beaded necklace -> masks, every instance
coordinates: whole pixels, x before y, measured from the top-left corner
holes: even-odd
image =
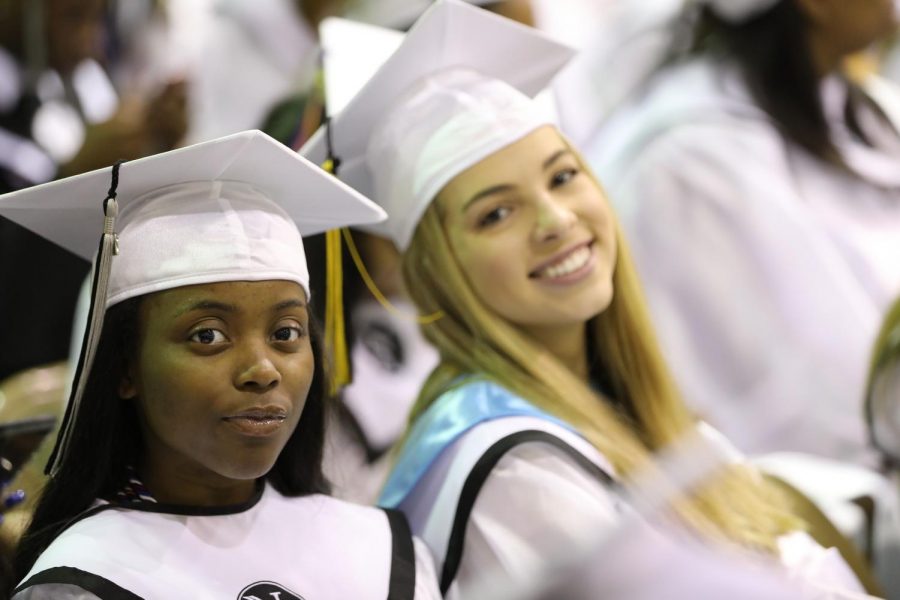
[[[130,466],[128,468],[128,479],[126,483],[115,495],[115,503],[120,504],[124,504],[142,502],[157,502],[138,476],[134,468]]]

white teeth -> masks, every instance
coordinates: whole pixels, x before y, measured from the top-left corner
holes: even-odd
[[[585,266],[589,260],[591,255],[591,251],[589,247],[583,247],[572,253],[560,262],[542,269],[538,275],[542,277],[556,278],[564,276],[574,272]]]

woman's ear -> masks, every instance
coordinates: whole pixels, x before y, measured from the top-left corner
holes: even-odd
[[[134,370],[132,365],[128,364],[124,372],[119,381],[117,390],[120,398],[128,400],[135,398],[137,395],[137,389],[135,383]]]

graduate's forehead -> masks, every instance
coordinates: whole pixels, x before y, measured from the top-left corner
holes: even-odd
[[[304,289],[294,281],[276,279],[259,281],[226,281],[184,286],[165,290],[148,295],[143,301],[144,314],[172,318],[189,317],[194,314],[205,313],[257,317],[268,317],[271,313],[287,310],[295,310],[306,311],[308,302]]]
[[[451,210],[462,211],[478,201],[482,195],[488,196],[493,191],[513,191],[523,185],[527,185],[543,174],[545,170],[565,156],[574,157],[574,154],[556,128],[550,125],[545,125],[484,158],[451,179],[438,195],[436,200],[443,211]]]

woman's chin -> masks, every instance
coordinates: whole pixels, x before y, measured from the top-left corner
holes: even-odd
[[[273,469],[276,462],[277,455],[270,460],[243,461],[231,463],[224,466],[219,472],[221,476],[237,481],[246,481],[255,480],[265,476]]]

